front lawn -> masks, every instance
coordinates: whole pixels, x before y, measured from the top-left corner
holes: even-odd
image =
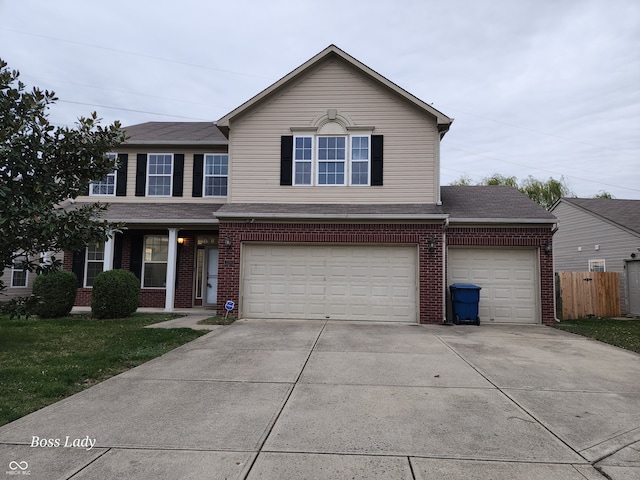
[[[574,333],[591,338],[635,352],[640,353],[640,319],[628,319],[588,318],[587,319],[560,321],[553,326],[565,331]]]
[[[206,333],[189,329],[142,328],[147,325],[168,320],[177,316],[169,314],[135,314],[129,318],[114,320],[98,320],[78,315],[53,320],[29,319],[11,319],[7,316],[0,316],[0,425],[5,424],[163,354]]]

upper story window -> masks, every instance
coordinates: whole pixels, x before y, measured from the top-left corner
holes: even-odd
[[[339,136],[294,136],[293,166],[294,172],[294,185],[335,185],[339,186],[352,185],[370,185],[370,135],[343,135]]]
[[[204,196],[209,197],[226,197],[228,193],[228,154],[208,154],[204,156]]]
[[[173,154],[148,154],[147,177],[147,196],[168,197],[172,195],[173,163]]]
[[[116,196],[117,171],[115,170],[107,174],[102,180],[90,183],[89,192],[90,196]],[[110,160],[115,164],[118,156],[114,153],[108,153],[107,155]]]

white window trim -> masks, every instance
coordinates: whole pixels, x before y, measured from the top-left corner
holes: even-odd
[[[114,170],[106,175],[105,179],[112,176],[114,180],[113,185],[113,193],[94,193],[93,190],[94,185],[101,183],[103,181],[97,182],[91,182],[89,188],[89,196],[98,196],[102,197],[109,196],[116,196],[117,186],[117,171],[114,167]],[[107,156],[115,162],[116,162],[119,156],[115,153],[107,153]]]
[[[105,255],[104,248],[104,244],[105,243],[101,244],[102,248],[103,257],[102,261],[89,260],[89,247],[85,248],[84,268],[83,279],[83,288],[93,288],[93,286],[87,284],[88,276],[88,269],[89,263],[100,263],[102,266],[102,270],[104,270],[104,264],[105,260],[104,255]]]
[[[314,149],[316,143],[314,135],[295,135],[293,138],[293,150],[292,154],[293,164],[292,169],[293,167],[292,175],[293,179],[292,183],[294,186],[309,187],[314,186],[314,174],[315,160],[314,162],[315,153]],[[311,138],[311,160],[296,160],[295,156],[296,152],[296,138]],[[310,183],[296,183],[296,163],[311,163],[311,178]]]
[[[589,272],[598,272],[603,271],[601,272],[606,272],[606,263],[605,259],[592,259],[594,260],[589,260],[588,263]],[[596,265],[600,266],[600,264],[602,265],[603,269],[604,270],[595,270],[592,268]]]
[[[165,286],[145,286],[145,264],[163,264],[167,265],[168,270],[168,259],[165,261],[145,261],[145,254],[146,244],[147,238],[152,237],[159,236],[169,238],[165,235],[145,235],[143,238],[143,248],[141,270],[141,289],[166,289],[166,276],[165,279]]]
[[[147,156],[146,183],[146,191],[145,193],[147,197],[160,198],[168,198],[172,197],[173,187],[173,176],[174,172],[175,164],[174,154],[170,153],[148,153]],[[171,156],[171,172],[168,174],[153,174],[149,173],[150,169],[150,162],[152,156]],[[166,177],[168,176],[170,180],[169,185],[169,194],[165,195],[159,195],[155,194],[153,195],[149,193],[150,185],[149,181],[152,176],[155,177]]]
[[[13,265],[12,263],[11,276],[11,283],[10,288],[24,288],[28,287],[29,283],[29,271],[23,268],[16,268],[14,263]],[[23,285],[15,285],[14,282],[14,273],[16,273],[17,272],[24,272],[25,276],[25,284]]]
[[[225,153],[210,153],[204,155],[203,174],[202,196],[208,198],[227,198],[229,193],[229,155]],[[206,175],[206,164],[208,155],[212,157],[219,156],[227,156],[227,174],[225,175],[216,174]],[[227,178],[227,193],[224,195],[206,195],[206,182],[207,178]]]
[[[292,165],[292,185],[300,187],[310,187],[314,186],[321,187],[366,187],[371,186],[371,173],[372,163],[371,158],[372,152],[371,133],[356,133],[352,134],[308,135],[302,134],[293,136]],[[320,184],[319,180],[320,174],[319,168],[320,164],[319,155],[319,137],[341,137],[345,138],[345,142],[346,156],[345,160],[322,160],[322,162],[344,162],[344,183],[340,184]],[[367,177],[367,183],[359,184],[353,183],[352,174],[354,162],[365,162],[365,160],[353,160],[353,138],[368,138]],[[312,156],[311,160],[296,160],[296,138],[311,138],[311,144]],[[296,183],[296,165],[299,163],[311,163],[312,174],[310,183]]]
[[[355,187],[364,187],[371,185],[371,134],[355,134],[349,136],[349,180],[348,185]],[[353,153],[352,140],[355,138],[368,138],[368,157],[366,161],[367,163],[367,184],[356,184],[352,183],[352,179],[353,165],[354,162],[364,162],[364,160],[353,160]]]
[[[349,136],[340,134],[336,135],[318,135],[317,138],[345,138],[345,156],[344,160],[319,160],[319,148],[320,141],[316,142],[316,147],[314,152],[317,160],[315,166],[316,186],[325,187],[343,187],[348,185],[348,181],[347,176],[350,175],[349,168]],[[323,163],[344,163],[344,182],[339,184],[331,183],[333,184],[321,184],[319,181],[320,173],[319,169],[321,161]]]

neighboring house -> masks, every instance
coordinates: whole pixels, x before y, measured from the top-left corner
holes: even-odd
[[[36,276],[34,272],[27,271],[23,266],[21,260],[21,256],[15,259],[12,267],[5,268],[0,277],[6,289],[0,291],[0,303],[16,297],[23,297],[31,294],[33,282]]]
[[[126,230],[107,243],[65,257],[66,268],[76,272],[81,283],[77,304],[90,305],[91,281],[101,269],[120,268],[132,270],[142,281],[140,305],[171,309],[210,305],[223,314],[226,300],[236,302],[233,314],[248,318],[371,320],[434,323],[445,322],[448,285],[455,282],[472,282],[481,286],[480,315],[482,322],[552,323],[554,315],[551,243],[555,217],[510,187],[440,187],[440,142],[453,120],[332,45],[215,123],[147,123],[125,128],[130,138],[117,152],[121,167],[88,196],[76,201],[102,200],[111,204],[106,219],[128,224]]]
[[[551,210],[558,220],[558,230],[555,236],[554,247],[555,271],[597,271],[620,272],[621,309],[623,314],[640,315],[640,200],[563,198],[553,206]]]

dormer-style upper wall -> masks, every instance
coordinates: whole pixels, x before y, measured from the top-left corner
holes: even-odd
[[[230,203],[435,203],[439,202],[439,142],[452,120],[370,69],[332,45],[322,52],[217,122],[222,129],[228,128],[231,184]]]

